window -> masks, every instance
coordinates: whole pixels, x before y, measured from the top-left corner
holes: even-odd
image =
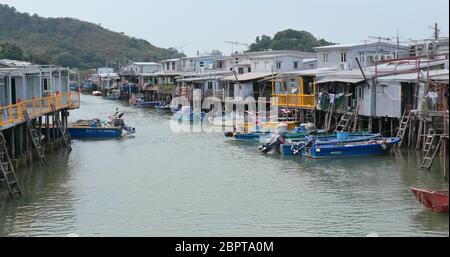
[[[166,63],[166,70],[170,70],[170,63]]]
[[[298,69],[298,61],[294,61],[293,63],[293,67],[294,69]]]
[[[238,64],[239,62],[239,58],[235,58],[235,63]]]
[[[243,67],[239,67],[238,69],[238,73],[241,74],[245,73],[244,72],[244,68]]]
[[[291,79],[290,82],[290,89],[288,93],[293,94],[297,94],[298,92],[298,88],[296,87],[296,83],[295,79]]]
[[[250,74],[251,70],[251,67],[248,67],[247,69],[247,73],[248,71]]]
[[[204,62],[200,62],[199,65],[200,67],[204,67]]]
[[[357,98],[359,99],[363,99],[364,97],[364,90],[363,86],[359,86],[358,88],[357,86]]]
[[[218,61],[218,63],[217,64],[219,69],[223,68],[223,61]]]
[[[340,57],[341,55],[341,62],[346,62],[347,60],[346,56],[346,52],[341,52]]]
[[[208,83],[208,90],[212,90],[213,88],[213,83],[214,82],[210,81]]]
[[[328,53],[323,53],[323,60],[322,58],[323,62],[328,62]]]
[[[44,91],[48,90],[48,79],[44,79],[43,82],[43,89]]]
[[[362,63],[366,62],[365,61],[365,52],[361,52],[363,51],[359,52],[359,61]]]
[[[281,69],[281,62],[276,62],[276,69]]]
[[[172,70],[175,70],[176,68],[176,63],[174,61],[172,64]]]

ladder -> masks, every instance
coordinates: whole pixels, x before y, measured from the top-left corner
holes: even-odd
[[[354,132],[358,129],[357,128],[359,115],[358,116],[359,112],[360,105],[357,102],[355,110],[353,117],[354,117],[352,123],[353,121],[353,126],[351,128],[353,133]]]
[[[400,142],[396,146],[400,148],[402,143],[403,143],[403,138],[408,127],[409,122],[410,118],[410,112],[408,112],[405,108],[405,110],[400,121],[400,123],[397,131],[397,135],[396,137],[400,138]]]
[[[353,110],[352,112],[350,108],[344,114],[341,118],[335,130],[335,132],[344,132],[347,128],[352,119],[353,115]]]
[[[47,164],[47,160],[43,149],[41,143],[40,136],[34,128],[29,116],[27,110],[23,110],[23,115],[26,123],[27,129],[31,138],[31,140],[35,149],[36,149],[39,156],[41,165],[44,166]]]
[[[54,115],[56,124],[59,131],[62,136],[64,142],[67,148],[69,153],[72,151],[71,142],[71,140],[67,133],[66,129],[63,129],[63,125],[60,119],[59,120],[59,115]],[[56,107],[52,104],[51,103],[51,108],[53,113],[56,114]]]
[[[333,103],[329,104],[327,114],[326,112],[325,119],[324,128],[325,130],[329,130],[331,123],[334,105],[334,101]]]
[[[18,184],[17,177],[9,155],[8,150],[6,145],[6,141],[2,132],[0,132],[0,182],[4,181],[7,185],[10,196],[13,199],[15,195],[22,196],[22,192]]]
[[[428,134],[427,137],[424,150],[425,154],[421,167],[422,168],[430,169],[439,149],[441,144],[442,138],[439,138],[439,140],[436,146],[433,151],[433,145],[435,136],[435,131],[432,129],[430,129]]]

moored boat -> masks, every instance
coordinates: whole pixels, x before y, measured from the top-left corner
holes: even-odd
[[[426,207],[431,209],[436,212],[448,212],[449,198],[449,190],[437,190],[423,189],[412,187],[410,189],[414,195],[416,199]]]
[[[92,94],[94,96],[103,96],[103,93],[100,91],[93,91]]]
[[[162,101],[145,101],[144,97],[142,96],[133,96],[129,101],[132,106],[137,107],[158,107],[164,104],[163,103]]]
[[[332,144],[317,144],[312,142],[311,146],[303,147],[301,150],[302,155],[307,157],[316,158],[326,158],[347,157],[351,157],[373,155],[387,153],[392,147],[400,142],[400,138],[383,138],[379,139],[373,139],[364,141],[354,142],[340,142]]]
[[[107,94],[106,99],[111,100],[120,100],[120,90],[111,90],[113,91],[109,91]]]
[[[86,139],[103,138],[101,139],[110,138],[120,138],[124,129],[128,134],[135,134],[135,128],[126,126],[122,118],[123,114],[119,114],[117,109],[115,114],[110,116],[108,121],[101,121],[100,119],[96,118],[89,120],[79,120],[73,123],[68,126],[68,131],[72,139]]]
[[[346,136],[342,136],[342,133],[317,135],[315,143],[320,145],[321,144],[334,144],[348,142],[346,143],[354,142],[358,142],[365,141],[373,139],[381,138],[383,136],[380,134],[376,134],[360,132],[353,132],[351,133],[347,133]],[[304,137],[300,139],[291,140],[285,143],[280,145],[280,153],[284,155],[295,155],[294,151],[299,149],[303,147],[308,140]]]
[[[172,109],[170,105],[163,105],[156,107],[157,111],[157,112],[162,113],[172,113]]]

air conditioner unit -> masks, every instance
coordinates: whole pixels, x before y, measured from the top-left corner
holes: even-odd
[[[350,68],[350,64],[347,62],[341,62],[339,66],[340,70],[349,70]]]

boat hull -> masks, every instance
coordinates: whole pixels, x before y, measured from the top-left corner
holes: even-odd
[[[307,157],[320,159],[321,158],[331,158],[352,157],[373,155],[377,155],[386,153],[396,144],[401,140],[398,138],[389,140],[391,141],[384,143],[373,143],[369,141],[364,144],[353,143],[341,145],[327,145],[329,144],[322,145],[318,144],[311,147],[305,148],[302,151],[302,155]]]
[[[449,192],[448,190],[436,190],[420,189],[412,187],[410,188],[416,199],[426,207],[431,209],[436,212],[448,212],[448,208],[449,200],[448,196]]]
[[[162,105],[162,103],[160,102],[139,102],[135,103],[131,103],[132,106],[137,107],[158,107]]]
[[[81,127],[69,127],[68,130],[69,134],[72,139],[85,139],[100,138],[104,139],[109,138],[117,138],[121,137],[122,133],[122,128],[115,127],[113,128],[103,128]]]
[[[343,140],[337,139],[337,135],[333,134],[334,135],[321,135],[317,136],[317,139],[316,144],[320,145],[321,144],[334,144],[348,142],[348,143],[353,142],[357,142],[366,141],[372,139],[380,138],[383,135],[379,134],[374,134],[354,133],[350,133],[348,138],[347,140]],[[292,146],[297,145],[301,146],[305,143],[303,139],[305,138],[302,138],[302,140],[294,140],[280,145],[280,153],[284,155],[294,155],[293,151]]]

